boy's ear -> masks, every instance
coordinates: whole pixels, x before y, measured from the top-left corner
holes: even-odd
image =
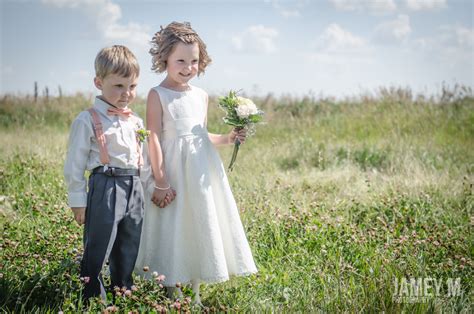
[[[94,83],[96,87],[100,90],[102,90],[102,80],[98,77],[94,77]]]

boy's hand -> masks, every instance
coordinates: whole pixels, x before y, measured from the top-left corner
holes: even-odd
[[[76,221],[79,225],[83,225],[85,222],[85,212],[86,208],[84,207],[75,207],[70,209],[74,212],[74,217]]]

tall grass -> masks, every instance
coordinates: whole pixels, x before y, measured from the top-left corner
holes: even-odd
[[[470,88],[459,86],[444,87],[439,96],[414,95],[408,88],[381,88],[376,94],[341,100],[311,97],[274,97],[253,98],[266,112],[266,122],[241,148],[235,169],[229,176],[259,271],[257,275],[233,279],[226,283],[204,286],[202,292],[205,311],[294,311],[435,312],[443,311],[472,312],[473,243],[472,239],[474,166],[474,99]],[[67,128],[76,114],[91,105],[91,98],[78,95],[34,103],[26,97],[3,96],[0,103],[0,200],[2,237],[0,241],[0,306],[3,311],[75,311],[81,308],[77,260],[81,253],[81,228],[76,225],[66,204],[65,189],[61,174],[67,139]],[[449,297],[444,294],[427,298],[426,302],[400,303],[393,299],[395,278],[440,278],[461,278],[462,296]],[[115,297],[115,304],[122,311],[200,310],[190,306],[186,299],[176,303],[165,298],[158,284],[137,279],[138,290],[129,297]],[[211,97],[208,125],[211,132],[228,132],[229,128],[219,121],[224,114],[217,108],[216,97]],[[230,160],[231,147],[219,150],[225,164]],[[133,107],[144,116],[144,100],[138,100]],[[93,301],[89,310],[106,310],[106,305]],[[192,291],[185,288],[185,295],[192,296]]]

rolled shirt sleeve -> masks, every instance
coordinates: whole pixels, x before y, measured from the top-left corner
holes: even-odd
[[[70,207],[86,207],[87,203],[87,181],[84,175],[86,170],[91,144],[91,139],[94,135],[90,116],[88,112],[82,112],[74,121],[71,127],[67,154],[64,167],[64,174],[68,192],[68,203]]]

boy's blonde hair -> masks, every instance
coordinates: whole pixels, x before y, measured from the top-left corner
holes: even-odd
[[[212,60],[208,55],[205,44],[196,32],[191,28],[191,24],[188,22],[181,23],[177,22],[172,22],[164,28],[162,27],[154,36],[151,41],[152,47],[149,52],[152,56],[152,70],[158,73],[166,72],[166,63],[169,56],[172,52],[175,45],[179,42],[190,44],[197,43],[199,48],[199,63],[198,76],[205,72],[205,68],[210,64]]]
[[[138,78],[140,70],[138,62],[136,58],[132,52],[126,47],[121,45],[114,45],[114,46],[103,48],[97,55],[95,61],[95,66],[96,76],[101,79],[105,78],[108,74],[116,74],[126,78],[134,76]]]

